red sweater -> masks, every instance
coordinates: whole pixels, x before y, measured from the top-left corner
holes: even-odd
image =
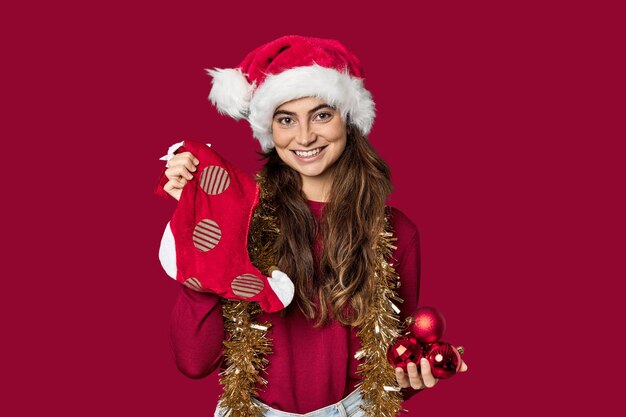
[[[264,390],[259,389],[258,399],[273,408],[292,413],[304,414],[337,402],[353,391],[361,376],[356,373],[359,362],[353,355],[362,347],[355,328],[344,326],[335,321],[321,328],[313,328],[314,321],[304,317],[296,304],[292,302],[284,318],[279,313],[261,313],[257,321],[273,323],[268,335],[272,341],[272,354],[268,355],[267,375],[262,375],[268,382]],[[225,337],[219,296],[209,293],[198,293],[181,285],[181,291],[173,310],[171,324],[171,342],[179,371],[192,378],[204,378],[222,365],[223,341]],[[392,207],[392,224],[397,248],[393,253],[391,261],[400,277],[401,285],[398,292],[404,303],[400,305],[400,319],[403,320],[416,309],[419,291],[420,267],[419,234],[416,225],[399,210]],[[319,221],[325,203],[308,201],[311,211]],[[402,390],[405,401],[417,392],[409,387]],[[315,246],[317,255],[321,247],[318,240]]]

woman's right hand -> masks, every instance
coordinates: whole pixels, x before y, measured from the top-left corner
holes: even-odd
[[[418,370],[417,365],[413,362],[409,362],[407,368],[406,374],[400,366],[395,368],[397,380],[401,388],[406,388],[411,387],[415,390],[420,390],[426,388],[431,388],[435,386],[439,379],[433,376],[429,361],[425,358],[421,358],[420,363],[420,369]],[[465,372],[469,369],[467,365],[462,359],[459,372]]]
[[[177,200],[179,200],[184,186],[193,178],[192,172],[196,171],[199,160],[190,152],[183,152],[173,156],[167,163],[167,168],[164,173],[169,180],[163,187],[164,191]]]

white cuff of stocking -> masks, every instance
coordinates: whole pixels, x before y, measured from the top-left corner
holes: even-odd
[[[168,161],[173,157],[175,152],[178,148],[184,144],[184,140],[170,146],[168,149],[167,154],[159,158],[159,160],[163,160]],[[211,143],[207,143],[207,146],[211,147]],[[166,163],[166,167],[168,167],[167,161]]]

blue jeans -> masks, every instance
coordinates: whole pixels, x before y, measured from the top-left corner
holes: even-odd
[[[365,415],[364,411],[359,407],[363,402],[359,388],[357,388],[343,399],[336,403],[320,409],[315,410],[305,414],[300,414],[285,412],[271,408],[255,398],[252,400],[257,404],[261,405],[269,409],[263,415],[263,417],[294,417],[298,416],[313,417],[361,417]],[[215,412],[214,417],[228,417],[229,413],[218,405]]]

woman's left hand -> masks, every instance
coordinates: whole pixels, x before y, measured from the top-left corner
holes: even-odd
[[[430,365],[427,359],[422,358],[420,364],[421,376],[419,371],[418,373],[417,367],[413,362],[409,362],[407,367],[408,373],[405,373],[402,368],[398,367],[396,369],[396,378],[400,387],[403,388],[411,387],[416,390],[427,388],[432,388],[439,380],[433,376]],[[461,366],[458,372],[466,372],[468,368],[465,362],[461,361]]]

